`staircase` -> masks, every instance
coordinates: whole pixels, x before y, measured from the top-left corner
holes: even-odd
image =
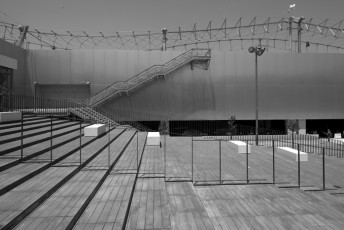
[[[116,126],[117,128],[136,129],[143,131],[150,131],[148,128],[136,122],[125,121],[121,122],[116,115],[107,110],[103,109],[99,107],[91,107],[85,104],[81,104],[81,100],[77,105],[72,107],[68,109],[69,113],[71,113],[81,118],[85,121],[88,122],[105,124],[109,124],[112,126]],[[76,102],[75,98],[73,101]]]
[[[92,107],[100,105],[106,101],[122,94],[126,94],[126,95],[144,85],[154,79],[160,76],[164,76],[189,63],[191,63],[193,69],[193,64],[203,64],[204,69],[207,69],[210,61],[211,55],[210,49],[191,49],[162,65],[154,65],[126,81],[117,82],[109,86],[92,97],[90,99],[90,106]]]
[[[97,123],[108,124],[109,122],[112,124],[114,124],[114,122],[110,120],[106,117],[92,109],[88,107],[77,107],[75,108],[70,108],[69,111],[70,112],[76,115],[81,118],[85,121],[88,121],[93,123]]]

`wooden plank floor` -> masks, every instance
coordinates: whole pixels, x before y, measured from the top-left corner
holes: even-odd
[[[137,181],[128,219],[127,229],[171,229],[171,225],[165,185],[163,177],[161,179],[161,173],[163,173],[163,167],[160,166],[163,164],[162,152],[159,146],[146,146],[144,151],[138,179]]]
[[[126,229],[279,229],[344,229],[344,178],[341,174],[344,164],[344,159],[326,156],[326,191],[306,191],[296,188],[279,188],[280,185],[295,185],[297,181],[297,164],[295,155],[276,148],[275,156],[277,185],[260,183],[272,183],[272,148],[261,146],[251,146],[253,152],[249,154],[249,185],[245,185],[246,181],[246,154],[238,154],[234,146],[227,142],[221,142],[221,176],[220,167],[219,142],[198,142],[191,146],[191,138],[167,137],[166,144],[167,167],[166,182],[164,176],[164,149],[157,146],[146,146],[132,200]],[[118,229],[122,227],[135,179],[137,162],[135,141],[129,145],[127,150],[102,185],[77,223],[74,229]],[[17,229],[58,229],[67,225],[105,172],[107,164],[107,148],[84,169],[63,186],[19,225]],[[0,197],[0,225],[12,219],[47,190],[76,167],[72,166],[79,162],[79,153],[75,153],[55,167],[49,169]],[[301,186],[306,187],[320,187],[322,182],[322,155],[308,154],[309,162],[301,162]],[[87,152],[99,148],[107,141],[106,135],[101,142],[97,140],[94,144],[84,148],[82,154],[86,160]],[[193,148],[194,173],[192,175],[191,152]],[[111,147],[111,153],[119,147],[115,141]],[[200,181],[195,184],[186,181],[192,179]],[[143,143],[141,135],[139,143]],[[229,185],[237,182],[242,184]]]
[[[17,229],[48,229],[54,226],[67,226],[71,220],[79,210],[92,192],[106,172],[106,170],[98,170],[100,167],[105,169],[108,159],[105,150],[95,158],[82,170],[66,183],[37,209],[33,212],[19,225]],[[127,131],[117,139],[116,139],[112,154],[115,158],[128,141],[128,140],[133,133],[133,131]],[[108,139],[103,137],[104,141]],[[62,220],[60,216],[64,217]]]
[[[298,189],[280,189],[272,185],[225,185],[221,186],[208,186],[195,188],[207,211],[217,229],[342,229],[344,223],[343,218],[344,204],[337,203],[335,198],[323,192],[305,192]],[[336,207],[333,206],[336,202]]]
[[[140,170],[140,175],[136,186],[128,222],[127,229],[214,229],[201,202],[195,193],[191,183],[180,182],[166,183],[161,175],[163,172],[163,155],[162,149],[158,146],[146,146]]]
[[[40,128],[33,130],[27,131],[23,133],[24,136],[23,140],[23,144],[29,143],[33,141],[41,139],[45,137],[50,137],[51,133],[50,131],[50,127],[46,127],[48,128]],[[1,147],[0,151],[3,151],[17,146],[20,145],[21,141],[19,140],[10,139],[14,137],[16,138],[20,138],[22,134],[18,133],[16,134],[6,135],[3,141],[6,143],[1,144]],[[65,132],[73,127],[74,129],[78,128],[78,124],[76,123],[64,123],[62,124],[58,124],[53,126],[53,129],[59,128],[57,129],[59,130],[53,130],[53,133],[55,135]],[[35,134],[41,132],[43,131],[46,133],[40,134]],[[25,135],[32,135],[29,137],[25,137]],[[10,141],[5,141],[8,140]]]
[[[0,216],[2,217],[0,220],[0,224],[4,225],[11,221],[14,217],[23,211],[55,185],[59,182],[67,175],[77,168],[78,164],[70,164],[71,161],[75,162],[77,157],[78,157],[79,153],[76,153],[67,158],[65,162],[69,162],[68,167],[52,167],[39,174],[0,197]],[[84,148],[83,154],[84,160],[88,159],[96,150],[101,148],[107,140],[104,136],[103,141],[94,142]]]
[[[164,182],[163,178],[159,178],[161,170],[159,166],[163,164],[163,150],[157,147],[146,147],[140,172],[148,172],[157,178],[139,177],[135,190],[128,223],[127,229],[342,229],[344,213],[344,202],[336,196],[330,194],[332,190],[326,191],[306,192],[297,188],[289,189],[284,189],[268,184],[261,185],[256,183],[272,182],[272,149],[260,146],[252,146],[252,152],[249,156],[249,178],[252,185],[223,185],[236,182],[246,183],[246,154],[238,154],[236,148],[227,142],[222,142],[221,146],[222,186],[194,186],[189,182]],[[194,143],[194,179],[205,180],[219,184],[219,142]],[[167,177],[178,178],[182,175],[191,177],[191,138],[181,138],[168,138],[167,153]],[[297,178],[297,163],[294,155],[276,149],[276,174],[281,183],[293,184]],[[309,162],[302,162],[301,178],[307,185],[316,183],[321,175],[319,167],[321,156],[309,154]],[[340,174],[336,176],[335,172],[341,171],[344,162],[337,158],[325,157],[329,166],[328,173],[328,186],[339,181]]]
[[[38,136],[29,138],[23,142],[23,144],[32,142],[40,140],[44,138],[49,138],[49,140],[32,145],[23,148],[23,157],[28,156],[39,151],[47,148],[51,146],[50,138],[51,134],[47,133],[48,134],[43,134]],[[79,135],[79,131],[76,131],[69,133],[62,136],[53,138],[53,140],[52,144],[55,145],[72,138]],[[17,150],[10,152],[0,157],[5,158],[11,156],[17,156],[19,157],[21,153],[21,150]],[[53,136],[56,135],[75,129],[75,127],[69,127],[62,130],[59,130],[59,132],[53,132]],[[10,144],[5,144],[1,146],[5,148],[17,147],[19,143],[20,146],[20,141],[16,141],[17,145],[11,146],[8,145]]]
[[[94,149],[96,145],[98,150],[99,149],[107,143],[108,143],[108,135],[100,137],[95,137],[95,138],[100,140],[98,140],[90,145],[87,146],[81,149],[81,162],[85,162],[85,160],[87,160],[91,153],[95,152]],[[66,166],[75,164],[79,164],[80,160],[80,151],[77,151],[77,152],[71,155],[65,159],[56,164],[55,166]],[[115,129],[111,131],[111,138],[113,138],[119,134],[124,130],[121,129]],[[83,144],[90,140],[94,139],[94,137],[87,137],[83,136],[82,140],[82,144]],[[54,151],[53,154],[54,157],[59,157],[59,151]],[[108,166],[108,163],[104,163],[103,167]],[[78,139],[76,145],[79,146],[79,141]],[[103,155],[107,154],[107,152],[103,152]]]
[[[40,124],[46,122],[50,122],[51,119],[49,118],[41,118],[37,119],[37,117],[35,118],[30,118],[24,117],[23,124],[24,124],[24,128],[33,127],[30,125]],[[21,121],[16,122],[7,124],[1,124],[0,122],[0,130],[3,132],[11,131],[13,127],[14,128],[17,128],[14,130],[20,130],[21,128]],[[53,120],[56,120],[58,118],[53,118]]]
[[[50,121],[50,118],[40,117],[32,116],[28,116],[24,115],[23,117],[24,119],[24,123],[31,124],[29,123],[35,122],[47,120],[49,119]],[[4,122],[0,122],[0,127],[6,128],[12,126],[17,125],[21,125],[21,120],[16,120],[18,121]]]
[[[23,136],[33,134],[39,132],[46,131],[50,131],[51,127],[50,126],[50,121],[45,121],[47,122],[39,123],[41,124],[30,125],[30,127],[26,127],[26,125],[24,129]],[[14,138],[21,137],[21,127],[15,127],[17,128],[12,128],[17,131],[16,133],[0,136],[0,141],[5,141]],[[74,124],[78,124],[79,123],[73,122],[69,122],[62,120],[54,120],[53,123],[53,129],[65,126]],[[35,127],[38,127],[42,125],[48,125],[47,127],[37,128]],[[3,133],[7,132],[7,130],[1,130],[0,132]],[[25,130],[25,129],[29,128],[33,128],[35,129],[29,130]]]
[[[48,191],[59,182],[67,175],[78,167],[69,167],[62,170],[59,168],[50,168],[43,173],[36,176],[0,197],[0,224],[4,226],[8,223],[23,211],[27,208],[40,197]]]
[[[219,145],[218,141],[211,141],[197,142],[195,141],[193,145],[194,159],[194,180],[220,181],[220,176]],[[166,152],[167,158],[166,177],[178,178],[180,175],[184,175],[191,179],[191,138],[169,137],[167,140],[167,147]],[[246,183],[246,154],[238,154],[235,146],[227,142],[221,142],[221,180],[229,182],[242,182]],[[250,182],[273,182],[272,151],[272,147],[257,146],[251,145],[252,152],[249,156],[248,165],[249,163],[249,178]],[[275,148],[275,169],[276,183],[287,184],[293,185],[297,184],[297,167],[296,155],[279,149]],[[311,186],[318,187],[322,187],[322,155],[309,153],[308,156],[308,162],[301,162],[301,185],[306,187]],[[344,177],[337,173],[344,167],[344,159],[330,156],[325,156],[325,167],[326,185],[330,190],[334,187],[339,187],[344,188]]]
[[[109,174],[104,183],[79,220],[74,229],[92,229],[93,227],[97,229],[118,229],[122,227],[124,220],[126,211],[128,207],[131,191],[134,185],[135,175],[132,170],[126,170],[136,168],[137,164],[137,139],[134,137],[133,141],[129,145],[119,160],[110,174]],[[139,153],[142,152],[144,141],[146,137],[146,133],[140,133],[139,138]]]
[[[167,137],[166,140],[166,176],[167,178],[171,177],[179,179],[191,179],[191,141],[191,137]],[[163,156],[163,148],[158,156]],[[163,137],[163,145],[165,140]]]
[[[49,120],[44,120],[38,123],[26,125],[24,124],[23,128],[23,132],[28,132],[36,129],[45,128],[50,128],[51,124],[50,118]],[[21,126],[16,126],[16,127],[5,129],[1,129],[0,135],[2,136],[5,135],[9,137],[12,133],[14,134],[21,133]],[[70,123],[71,122],[67,120],[63,120],[53,119],[53,126],[56,125],[60,125],[68,123]]]
[[[33,172],[47,165],[50,161],[50,157],[51,153],[47,152],[39,156],[33,158],[20,164],[3,171],[1,174],[0,183],[0,189],[1,189],[20,179]],[[58,159],[59,157],[63,156],[73,149],[79,147],[79,139],[77,139],[53,150],[52,156],[53,156],[52,160]],[[25,148],[25,156],[29,155],[47,147],[41,143],[31,147]],[[80,132],[75,133],[58,138],[54,140],[57,144],[58,143],[74,136]],[[85,143],[88,138],[82,137],[82,143]],[[12,159],[17,161],[17,158]]]

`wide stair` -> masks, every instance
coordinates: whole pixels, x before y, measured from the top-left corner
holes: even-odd
[[[116,210],[117,215],[111,215],[111,220],[107,220],[106,223],[121,227],[126,225],[125,218],[129,212],[130,204],[130,195],[134,189],[137,173],[138,161],[141,157],[143,152],[147,133],[125,128],[120,126],[107,126],[106,134],[96,137],[85,137],[82,130],[87,124],[76,121],[46,117],[39,117],[25,114],[23,122],[19,121],[0,123],[0,229],[73,229],[84,225],[85,221],[91,221],[87,216],[89,215],[86,209],[94,207],[94,203],[99,201],[98,196],[103,194],[104,188],[111,189],[111,196],[107,196],[109,200],[108,204],[120,204]],[[134,169],[129,173],[117,171],[123,169]]]
[[[90,107],[98,106],[107,101],[123,94],[127,95],[137,89],[141,87],[151,81],[161,76],[164,77],[168,74],[187,64],[191,63],[192,70],[194,65],[201,65],[205,69],[207,69],[210,61],[211,55],[211,49],[191,49],[171,60],[162,65],[154,65],[126,81],[122,81],[114,83],[90,98]]]

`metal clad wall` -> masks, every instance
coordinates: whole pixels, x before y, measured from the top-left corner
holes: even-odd
[[[71,75],[70,84],[79,84],[83,81],[93,82],[94,80],[94,60],[101,58],[101,53],[96,52],[88,50],[74,50],[72,51],[71,52]]]
[[[114,109],[123,117],[133,120],[159,120],[163,119],[180,120],[200,120],[227,119],[234,114],[237,119],[255,119],[255,60],[254,55],[246,52],[213,52],[208,71],[197,67],[192,70],[189,64],[168,75],[165,79],[155,80],[128,96],[123,96],[113,100],[107,107]],[[258,60],[259,98],[259,119],[342,119],[344,112],[341,95],[344,90],[344,78],[342,68],[344,61],[344,55],[338,54],[316,54],[264,53]],[[89,81],[91,85],[91,96],[108,85],[118,81],[123,81],[155,64],[162,64],[181,54],[181,52],[167,51],[111,51],[107,50],[55,51],[39,51],[28,51],[27,61],[28,65],[27,84],[31,84],[35,81],[48,84],[79,84],[83,81]]]
[[[192,72],[189,65],[177,70],[164,81],[156,81],[138,91],[133,95],[126,98],[127,102],[135,107],[137,113],[149,120],[159,120],[168,115],[170,120],[198,120],[227,119],[233,114],[239,119],[255,119],[255,78],[254,55],[243,53],[219,52],[213,52],[209,70],[202,70],[196,67]],[[267,53],[258,58],[259,110],[259,119],[338,119],[343,118],[344,109],[340,99],[344,88],[344,83],[340,68],[344,60],[344,56],[337,54],[301,54]],[[116,108],[121,98],[114,101],[109,107]]]
[[[49,98],[55,98],[53,99],[60,98],[65,98],[65,95],[72,94],[73,94],[73,99],[83,99],[89,95],[90,91],[90,89],[88,85],[70,85],[54,84],[52,85],[37,85],[37,95],[38,97]]]
[[[28,51],[29,54],[28,59],[29,72],[32,81],[28,83],[38,82],[41,84],[63,84],[70,81],[71,59],[69,51],[55,51],[53,52],[46,50],[39,51],[40,54],[38,56],[36,50]]]
[[[104,80],[100,83],[103,84],[110,84],[115,82],[116,80],[116,78],[114,77],[117,70],[117,65],[116,67],[117,60],[117,56],[116,52],[111,52],[109,51],[105,52],[104,50],[104,69],[103,78],[98,77]],[[97,89],[96,91],[100,90],[101,89]]]
[[[106,78],[105,65],[106,62],[105,57],[105,51],[103,50],[94,50],[93,53],[93,57],[94,73],[91,77],[90,82],[93,82],[93,85],[99,85],[106,84],[106,82],[104,82]]]

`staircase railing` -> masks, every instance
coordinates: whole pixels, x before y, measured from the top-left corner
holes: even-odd
[[[90,107],[89,104],[88,100],[74,99],[69,99],[73,104],[74,106],[69,111],[75,113],[82,118],[86,120],[90,120],[92,122],[103,123],[107,124],[109,123],[113,125],[120,126],[126,126],[127,129],[129,125],[132,129],[133,128],[137,129],[141,131],[151,131],[149,128],[135,121],[123,121],[116,115],[114,111],[101,107],[97,106],[93,107]]]
[[[107,87],[93,96],[90,100],[90,105],[94,106],[98,103],[104,101],[104,100],[121,93],[125,93],[127,94],[134,89],[139,87],[145,83],[151,80],[156,76],[165,75],[175,70],[185,64],[193,60],[209,60],[211,56],[210,49],[191,49],[180,55],[174,58],[162,65],[154,65],[143,71],[137,74],[131,78],[126,81],[117,82]]]
[[[31,113],[35,114],[39,116],[50,116],[59,117],[63,119],[82,120],[94,123],[97,122],[114,125],[115,126],[124,126],[127,128],[131,127],[143,131],[149,131],[151,130],[138,122],[134,121],[123,121],[114,111],[100,107],[90,107],[88,101],[89,100],[73,99],[69,98],[61,99],[53,99],[36,97],[20,95],[4,95],[0,101],[0,111],[21,111],[25,113]],[[10,101],[7,103],[2,103],[5,101]],[[76,116],[80,118],[76,118]]]

